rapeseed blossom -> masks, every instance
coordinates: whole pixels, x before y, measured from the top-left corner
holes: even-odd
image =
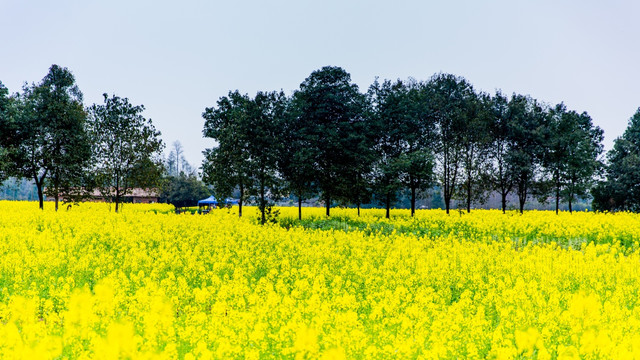
[[[0,202],[0,352],[3,358],[190,359],[248,358],[335,359],[367,358],[454,359],[631,359],[640,357],[640,249],[640,216],[633,214],[560,213],[530,211],[522,215],[492,211],[446,214],[438,210],[418,211],[414,219],[401,209],[388,221],[380,210],[364,210],[359,218],[354,210],[336,208],[331,219],[322,218],[322,209],[305,209],[305,221],[296,222],[297,209],[281,208],[281,225],[258,226],[250,207],[242,219],[232,210],[219,210],[203,216],[175,215],[168,205],[126,205],[118,215],[103,204],[82,204],[67,211],[38,211],[32,203]]]

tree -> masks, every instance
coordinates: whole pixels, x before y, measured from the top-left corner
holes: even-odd
[[[534,190],[537,172],[540,165],[544,150],[543,143],[543,136],[548,114],[544,108],[535,100],[527,96],[518,95],[514,94],[509,102],[508,107],[510,119],[509,124],[509,132],[513,146],[512,146],[508,155],[509,166],[513,172],[514,183],[519,202],[519,207],[520,213],[523,213],[525,203]]]
[[[313,153],[309,144],[309,139],[302,137],[302,130],[306,128],[310,124],[303,124],[304,119],[297,112],[301,105],[296,104],[297,99],[293,98],[283,120],[281,136],[282,136],[279,159],[279,171],[282,176],[286,190],[297,198],[298,204],[298,219],[302,220],[302,202],[315,194],[316,190],[316,184],[314,180]]]
[[[460,192],[457,197],[464,201],[468,214],[471,210],[471,206],[472,202],[484,202],[486,199],[486,195],[490,189],[488,178],[490,173],[489,169],[491,137],[490,128],[490,109],[487,104],[483,99],[486,95],[476,96],[475,93],[468,99],[468,113],[467,120],[462,129],[462,151],[461,155],[462,171],[462,180],[460,186]]]
[[[434,156],[432,148],[435,137],[435,123],[430,115],[430,111],[428,97],[428,92],[425,92],[425,84],[410,79],[407,84],[408,90],[406,101],[406,105],[409,110],[405,127],[406,131],[405,140],[405,145],[406,151],[401,157],[401,162],[403,170],[403,181],[410,193],[410,211],[412,218],[415,214],[417,191],[428,191],[433,184],[434,174]]]
[[[640,107],[630,119],[628,125],[623,135],[615,140],[613,148],[607,155],[608,163],[606,167],[606,180],[599,182],[592,191],[594,209],[602,211],[606,210],[611,211],[624,210],[638,212],[640,211]]]
[[[0,138],[5,138],[10,135],[3,132],[8,130],[12,121],[13,113],[13,100],[9,95],[9,91],[0,80]],[[0,141],[0,182],[4,181],[8,177],[9,163],[9,154],[2,141]]]
[[[177,176],[169,176],[163,180],[161,189],[160,198],[164,201],[173,205],[178,209],[183,207],[196,206],[199,200],[206,198],[211,195],[209,190],[195,175],[187,175],[183,173]]]
[[[184,150],[182,144],[177,140],[172,143],[172,148],[168,156],[165,161],[166,170],[168,175],[173,176],[178,176],[182,173],[189,175],[195,175],[194,170],[184,156]]]
[[[506,203],[507,197],[514,187],[514,173],[509,160],[513,147],[513,143],[510,134],[510,114],[508,106],[508,99],[498,91],[492,98],[485,98],[485,101],[489,103],[490,111],[489,135],[490,141],[488,152],[490,164],[489,176],[488,181],[491,188],[499,193],[501,198],[501,208],[504,214],[506,211]]]
[[[604,138],[603,130],[597,126],[593,125],[591,117],[585,112],[580,114],[574,113],[573,117],[575,121],[574,131],[571,134],[568,163],[563,173],[566,185],[562,195],[564,200],[568,203],[569,211],[572,212],[572,204],[576,197],[583,197],[587,195],[594,182],[594,175],[598,174],[601,170],[603,165],[600,157],[603,151],[603,147],[602,142]]]
[[[435,144],[436,150],[436,158],[439,170],[439,176],[447,214],[449,213],[452,199],[459,189],[464,149],[464,136],[466,127],[472,116],[471,107],[475,94],[471,85],[463,78],[448,74],[437,74],[430,79],[426,86],[426,91],[428,98],[428,104],[431,116],[436,128]]]
[[[602,166],[599,156],[602,152],[603,131],[598,127],[594,127],[590,116],[586,113],[579,114],[574,111],[568,111],[563,104],[558,104],[551,112],[550,122],[548,128],[545,150],[543,156],[545,166],[551,174],[552,184],[555,200],[555,209],[558,214],[560,199],[566,200],[572,213],[572,204],[577,196],[586,196],[593,181],[594,176]]]
[[[428,123],[424,123],[423,112],[424,108],[419,85],[412,81],[406,83],[399,80],[393,83],[387,79],[381,84],[376,80],[369,89],[368,95],[373,108],[370,116],[373,120],[371,128],[377,132],[377,141],[374,148],[377,152],[376,163],[374,167],[374,176],[376,192],[381,197],[386,209],[386,217],[390,218],[390,205],[397,200],[398,192],[405,187],[410,189],[411,196],[411,216],[415,214],[416,191],[426,187],[431,177],[432,164],[430,155],[426,150],[426,139],[431,130]]]
[[[559,204],[563,187],[563,170],[568,160],[569,144],[569,136],[572,129],[570,120],[572,116],[567,110],[565,105],[561,103],[550,111],[550,122],[547,127],[546,138],[547,151],[543,155],[544,166],[551,175],[551,182],[555,198],[555,209],[557,215],[559,211]]]
[[[89,184],[87,179],[87,175],[91,153],[91,147],[86,129],[86,122],[87,116],[82,103],[82,94],[75,83],[73,75],[65,68],[53,65],[41,84],[35,88],[34,93],[36,97],[36,112],[41,121],[49,122],[50,136],[49,156],[50,160],[50,172],[48,184],[45,193],[54,198],[56,212],[58,210],[59,200],[62,196],[65,202],[76,202],[87,197]]]
[[[123,197],[131,192],[135,187],[150,188],[158,186],[162,171],[162,164],[160,158],[164,145],[160,138],[160,132],[156,130],[152,123],[151,119],[145,119],[141,113],[145,110],[143,105],[132,105],[127,98],[121,98],[115,95],[109,98],[107,94],[103,94],[104,100],[104,105],[93,104],[88,110],[90,115],[89,122],[90,135],[93,146],[93,158],[95,181],[100,193],[106,198],[112,199],[115,203],[115,209],[117,213]]]
[[[313,170],[314,181],[320,192],[326,208],[326,215],[329,216],[332,201],[340,198],[349,200],[350,196],[348,183],[344,175],[358,167],[358,151],[364,147],[363,143],[367,142],[366,134],[358,133],[362,123],[366,101],[365,97],[359,92],[357,85],[351,83],[350,75],[343,68],[327,66],[315,71],[300,85],[300,89],[294,93],[295,103],[299,108],[295,111],[299,116],[302,125],[299,129],[299,134],[308,147]]]
[[[5,133],[1,140],[8,153],[12,166],[11,172],[14,176],[32,178],[36,184],[40,207],[42,210],[45,191],[45,180],[49,179],[46,193],[54,198],[56,211],[60,197],[70,202],[85,184],[85,175],[90,155],[90,149],[85,127],[86,114],[82,105],[82,94],[75,83],[74,77],[69,70],[53,64],[48,73],[38,85],[25,86],[22,95],[17,95],[14,99],[17,108],[13,116],[6,119],[2,127]]]
[[[24,85],[22,94],[16,94],[12,97],[13,109],[8,115],[6,110],[5,115],[1,120],[0,129],[2,133],[0,137],[9,165],[8,170],[9,174],[16,177],[33,179],[36,186],[40,209],[43,209],[44,191],[44,182],[49,170],[48,168],[47,135],[46,123],[40,122],[36,117],[33,92],[34,85],[30,86]]]
[[[216,107],[206,108],[202,115],[205,120],[203,133],[205,137],[212,138],[218,142],[218,146],[204,151],[205,158],[202,166],[204,182],[213,186],[217,197],[222,199],[231,195],[234,189],[238,188],[240,192],[239,203],[239,216],[242,217],[242,206],[248,195],[247,189],[251,186],[251,182],[248,147],[247,127],[251,101],[247,95],[243,95],[237,91],[229,92],[228,96],[219,98]]]
[[[266,215],[275,200],[280,197],[283,186],[278,172],[282,143],[282,126],[288,106],[288,100],[283,92],[278,93],[274,92],[267,93],[259,91],[250,103],[248,122],[245,128],[247,140],[247,151],[249,158],[250,175],[252,182],[248,193],[256,198],[261,217],[261,223],[265,224],[267,220]]]
[[[279,157],[282,153],[282,129],[288,106],[288,100],[283,92],[258,92],[253,99],[236,91],[218,100],[218,108],[207,108],[203,116],[206,120],[205,125],[205,136],[213,138],[218,142],[218,146],[205,152],[206,157],[203,169],[206,180],[215,186],[217,197],[227,197],[235,187],[239,187],[241,193],[239,207],[241,216],[242,201],[248,197],[256,199],[261,215],[261,224],[266,222],[266,215],[273,201],[280,196],[282,186],[278,171],[279,165]]]
[[[404,119],[402,97],[406,92],[406,86],[400,81],[393,83],[386,79],[381,85],[377,79],[369,88],[368,94],[372,108],[371,118],[377,129],[378,138],[374,148],[377,153],[374,169],[374,189],[386,209],[386,218],[390,217],[390,205],[397,200],[397,196],[402,187],[400,157],[403,151],[403,146],[402,142],[405,132],[401,125]]]

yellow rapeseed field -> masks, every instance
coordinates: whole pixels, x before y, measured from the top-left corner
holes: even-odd
[[[406,211],[394,210],[390,221],[378,210],[364,210],[360,218],[353,209],[334,209],[329,219],[322,216],[324,209],[304,209],[305,219],[298,223],[296,208],[281,208],[280,224],[258,226],[255,208],[247,208],[241,220],[233,210],[217,210],[207,215],[176,215],[168,205],[125,205],[122,213],[111,212],[106,204],[82,204],[67,211],[38,210],[36,203],[0,201],[0,357],[4,359],[70,358],[130,359],[389,359],[625,359],[640,358],[640,215],[629,214],[560,213],[533,211],[522,214],[478,210],[471,213],[420,211],[412,219]]]

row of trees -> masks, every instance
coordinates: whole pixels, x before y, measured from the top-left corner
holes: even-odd
[[[466,79],[448,74],[436,74],[427,81],[375,81],[365,93],[360,92],[346,71],[338,67],[325,67],[312,73],[289,98],[282,92],[258,92],[254,98],[236,91],[220,98],[215,106],[204,110],[204,136],[215,139],[219,145],[204,152],[203,179],[214,186],[217,196],[224,197],[234,189],[240,189],[240,204],[250,196],[256,199],[264,221],[270,202],[285,194],[294,194],[298,199],[300,216],[302,200],[317,196],[324,201],[327,217],[333,203],[360,205],[373,200],[385,205],[387,218],[391,207],[401,190],[410,193],[412,216],[418,193],[437,185],[442,190],[445,207],[448,213],[454,200],[462,201],[469,212],[473,203],[483,202],[491,192],[500,193],[504,212],[509,194],[517,193],[521,213],[527,201],[533,197],[543,200],[554,197],[557,209],[562,200],[570,205],[578,197],[586,196],[602,166],[601,160],[603,133],[592,121],[588,114],[569,110],[562,104],[548,106],[528,96],[514,94],[509,98],[499,92],[493,95],[476,92]]]
[[[53,64],[48,73],[39,84],[24,85],[21,93],[10,95],[8,89],[0,82],[0,180],[9,177],[32,179],[36,185],[40,208],[43,208],[44,195],[53,197],[57,211],[60,199],[66,202],[84,200],[96,188],[104,197],[113,199],[117,211],[122,198],[134,187],[148,187],[155,186],[163,169],[160,154],[164,146],[160,138],[160,132],[155,129],[151,121],[141,115],[145,107],[131,105],[127,98],[104,95],[104,104],[94,104],[87,108],[83,105],[81,92],[75,83],[74,75],[67,69]]]
[[[484,202],[490,194],[500,194],[503,212],[509,197],[515,195],[521,212],[529,199],[554,200],[557,212],[560,202],[566,202],[571,210],[574,199],[586,197],[596,181],[601,178],[593,190],[595,210],[640,210],[639,174],[640,156],[640,111],[630,120],[629,127],[608,155],[607,167],[601,160],[603,134],[587,114],[568,110],[562,103],[551,107],[527,96],[479,93],[463,78],[447,74],[436,74],[427,81],[375,81],[365,93],[360,92],[346,71],[337,67],[326,67],[313,72],[290,97],[281,92],[258,92],[254,98],[235,90],[204,111],[204,135],[216,139],[218,146],[204,151],[203,179],[214,187],[217,197],[224,198],[237,191],[240,195],[240,216],[243,203],[252,198],[259,207],[265,223],[272,203],[279,198],[289,194],[297,197],[300,215],[303,200],[317,197],[325,203],[327,216],[333,203],[359,206],[370,202],[383,203],[388,213],[400,194],[409,196],[412,216],[419,194],[434,187],[440,188],[447,213],[455,200],[470,211],[472,204]],[[53,65],[39,84],[25,85],[20,93],[12,94],[0,83],[0,180],[9,177],[31,179],[35,184],[42,209],[44,194],[58,201],[80,201],[96,189],[118,205],[133,187],[159,187],[161,174],[165,170],[164,196],[175,203],[187,201],[186,191],[204,197],[209,190],[199,182],[176,141],[164,165],[159,155],[164,146],[152,122],[141,115],[145,107],[130,104],[126,98],[104,95],[104,103],[83,107],[82,95],[68,69]]]

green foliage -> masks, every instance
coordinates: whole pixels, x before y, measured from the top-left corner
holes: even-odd
[[[491,136],[490,132],[491,124],[491,104],[487,102],[485,96],[471,96],[468,100],[468,113],[466,122],[461,130],[461,140],[462,150],[461,155],[462,173],[459,191],[453,197],[463,201],[468,212],[470,212],[472,203],[484,203],[491,188],[489,179],[490,175],[490,162]]]
[[[90,148],[89,141],[85,128],[86,115],[82,103],[82,94],[75,83],[74,77],[70,71],[57,65],[52,65],[48,73],[38,85],[24,86],[22,94],[17,94],[7,102],[6,91],[1,95],[4,109],[1,121],[3,132],[1,139],[6,158],[10,160],[9,175],[34,179],[38,192],[41,209],[45,192],[55,198],[57,210],[59,197],[69,202],[75,200],[80,189],[86,186],[86,172],[90,158]]]
[[[640,107],[630,119],[628,126],[623,135],[615,140],[613,148],[607,155],[608,160],[608,164],[606,168],[606,180],[599,183],[592,192],[594,198],[593,203],[594,209],[603,211],[605,210],[612,211],[625,210],[637,212],[640,211]]]
[[[364,184],[361,180],[368,158],[370,139],[363,111],[366,109],[366,97],[359,92],[357,85],[351,83],[350,75],[343,68],[327,66],[315,71],[300,85],[300,89],[294,93],[294,100],[301,125],[298,129],[298,134],[309,151],[313,179],[325,203],[327,217],[333,200],[354,201],[354,196],[360,200]]]
[[[237,92],[230,92],[228,97],[221,97],[216,108],[207,108],[203,114],[206,121],[204,133],[218,142],[218,147],[205,150],[205,161],[203,165],[203,176],[206,183],[212,184],[218,197],[223,198],[230,196],[235,188],[240,188],[239,216],[242,216],[242,202],[250,197],[254,198],[262,214],[262,223],[267,222],[267,211],[273,202],[279,198],[282,191],[282,185],[278,172],[284,145],[282,141],[285,115],[288,108],[288,100],[284,94],[274,92],[268,93],[258,92],[253,99]]]
[[[197,202],[202,199],[209,197],[211,192],[196,176],[190,175],[186,175],[183,173],[178,176],[167,176],[162,182],[160,197],[161,201],[174,205],[175,208],[180,208],[193,206],[197,206]]]
[[[535,190],[537,170],[540,164],[544,151],[544,132],[548,118],[548,114],[542,104],[528,96],[514,94],[508,104],[507,108],[509,119],[508,126],[512,147],[508,154],[507,159],[512,176],[519,202],[519,207],[521,214],[528,198]]]
[[[490,140],[488,147],[488,157],[489,165],[487,181],[490,189],[499,192],[501,199],[501,207],[504,214],[506,211],[506,206],[507,196],[513,191],[515,174],[513,169],[509,160],[509,155],[514,147],[514,144],[510,135],[510,122],[509,101],[499,90],[493,97],[485,97],[484,100],[489,112],[489,124],[488,133]]]
[[[239,208],[239,216],[242,216],[242,205],[248,196],[247,190],[252,182],[250,178],[251,168],[249,161],[248,144],[249,140],[247,130],[250,125],[249,116],[250,99],[247,95],[243,95],[237,91],[229,92],[228,96],[219,98],[216,107],[206,108],[202,115],[205,120],[203,133],[205,137],[212,138],[217,142],[218,146],[204,151],[205,158],[202,166],[204,182],[213,186],[216,196],[221,199],[230,196],[236,187],[240,189]]]
[[[9,127],[9,122],[11,121],[13,105],[12,100],[9,96],[9,91],[0,80],[0,139],[4,138],[9,136],[5,132]],[[8,178],[9,165],[10,164],[8,151],[4,146],[7,144],[0,140],[0,182]]]
[[[90,115],[88,126],[93,148],[92,169],[96,186],[104,197],[115,202],[117,212],[123,197],[128,194],[135,188],[155,188],[159,186],[162,172],[162,166],[160,155],[164,145],[160,138],[160,132],[155,129],[151,120],[143,117],[144,105],[135,106],[130,104],[127,98],[121,98],[115,95],[110,98],[104,93],[104,105],[93,104],[88,110]]]
[[[476,95],[471,85],[466,79],[449,74],[437,74],[432,77],[426,85],[425,90],[430,119],[435,124],[435,137],[434,141],[436,158],[438,165],[438,176],[441,186],[447,213],[450,211],[451,201],[459,190],[462,175],[463,157],[465,150],[465,136],[468,124],[473,120],[475,108]]]
[[[568,111],[562,103],[550,111],[550,122],[547,127],[545,151],[542,158],[545,168],[551,175],[550,187],[553,188],[556,201],[556,212],[558,211],[560,198],[569,203],[569,210],[572,211],[572,206],[577,197],[582,197],[586,196],[593,182],[593,177],[603,168],[599,157],[602,151],[603,132],[598,126],[593,126],[592,121],[587,113],[578,114],[574,111]]]
[[[393,84],[389,79],[380,84],[377,79],[369,89],[368,95],[371,106],[371,129],[375,131],[376,142],[375,147],[376,154],[373,173],[374,189],[377,196],[384,203],[388,217],[391,204],[396,201],[399,191],[405,187],[410,189],[412,215],[415,209],[416,191],[424,189],[430,184],[433,164],[429,141],[433,130],[432,124],[425,120],[426,109],[421,92],[421,85],[413,81],[403,82],[399,80]]]
[[[260,223],[264,224],[272,220],[271,206],[280,198],[283,188],[278,172],[280,156],[284,145],[280,140],[285,116],[290,102],[282,92],[278,93],[274,92],[268,93],[258,92],[255,97],[250,103],[250,112],[251,126],[246,127],[249,140],[247,150],[250,158],[251,174],[251,185],[248,193],[255,198],[262,216]]]

